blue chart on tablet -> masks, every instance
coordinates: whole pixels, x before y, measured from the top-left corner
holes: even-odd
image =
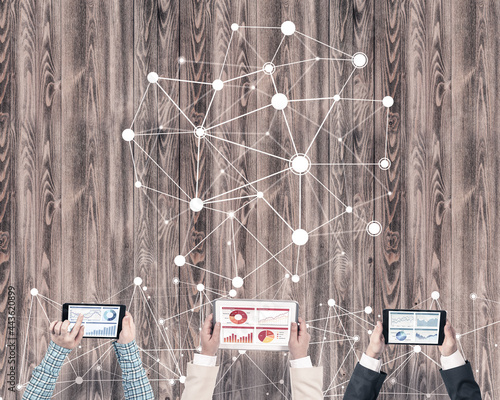
[[[420,312],[398,311],[389,311],[389,343],[410,343],[433,344],[437,344],[439,339],[440,319],[442,315],[438,312],[428,312],[424,313]]]
[[[71,329],[75,324],[79,314],[83,314],[84,318],[82,324],[85,325],[85,336],[106,337],[112,338],[116,336],[119,319],[120,307],[92,306],[72,306],[70,305],[68,309],[68,318],[70,322],[69,329]]]

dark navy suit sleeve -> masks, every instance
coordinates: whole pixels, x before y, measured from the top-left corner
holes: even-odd
[[[383,372],[378,373],[363,366],[358,363],[355,368],[352,375],[343,398],[345,400],[374,400],[377,398],[387,374]]]
[[[466,360],[466,364],[462,366],[446,370],[440,370],[441,375],[451,400],[481,400],[481,395],[479,387],[474,378],[470,363]]]

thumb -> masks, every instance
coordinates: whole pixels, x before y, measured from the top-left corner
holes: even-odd
[[[215,324],[215,326],[212,333],[212,338],[214,338],[218,341],[220,337],[221,325],[220,321]]]

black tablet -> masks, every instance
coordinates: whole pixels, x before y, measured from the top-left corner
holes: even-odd
[[[383,332],[386,344],[428,345],[442,345],[444,338],[444,327],[446,323],[446,311],[438,310],[416,310],[394,309],[385,309],[383,312]]]
[[[70,320],[69,331],[74,326],[79,314],[83,314],[84,318],[82,323],[85,327],[84,338],[97,338],[118,339],[122,326],[122,321],[125,314],[126,305],[100,304],[66,303],[63,306],[62,321]]]

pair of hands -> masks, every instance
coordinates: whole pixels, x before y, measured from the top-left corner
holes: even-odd
[[[54,321],[50,324],[49,329],[51,336],[51,340],[56,344],[64,348],[72,350],[78,346],[84,334],[84,324],[82,326],[83,316],[81,313],[78,317],[76,322],[71,331],[67,331],[70,324],[69,320],[61,321]],[[126,310],[126,314],[122,321],[122,329],[119,336],[118,343],[125,344],[130,342],[135,339],[135,325],[131,314]]]

